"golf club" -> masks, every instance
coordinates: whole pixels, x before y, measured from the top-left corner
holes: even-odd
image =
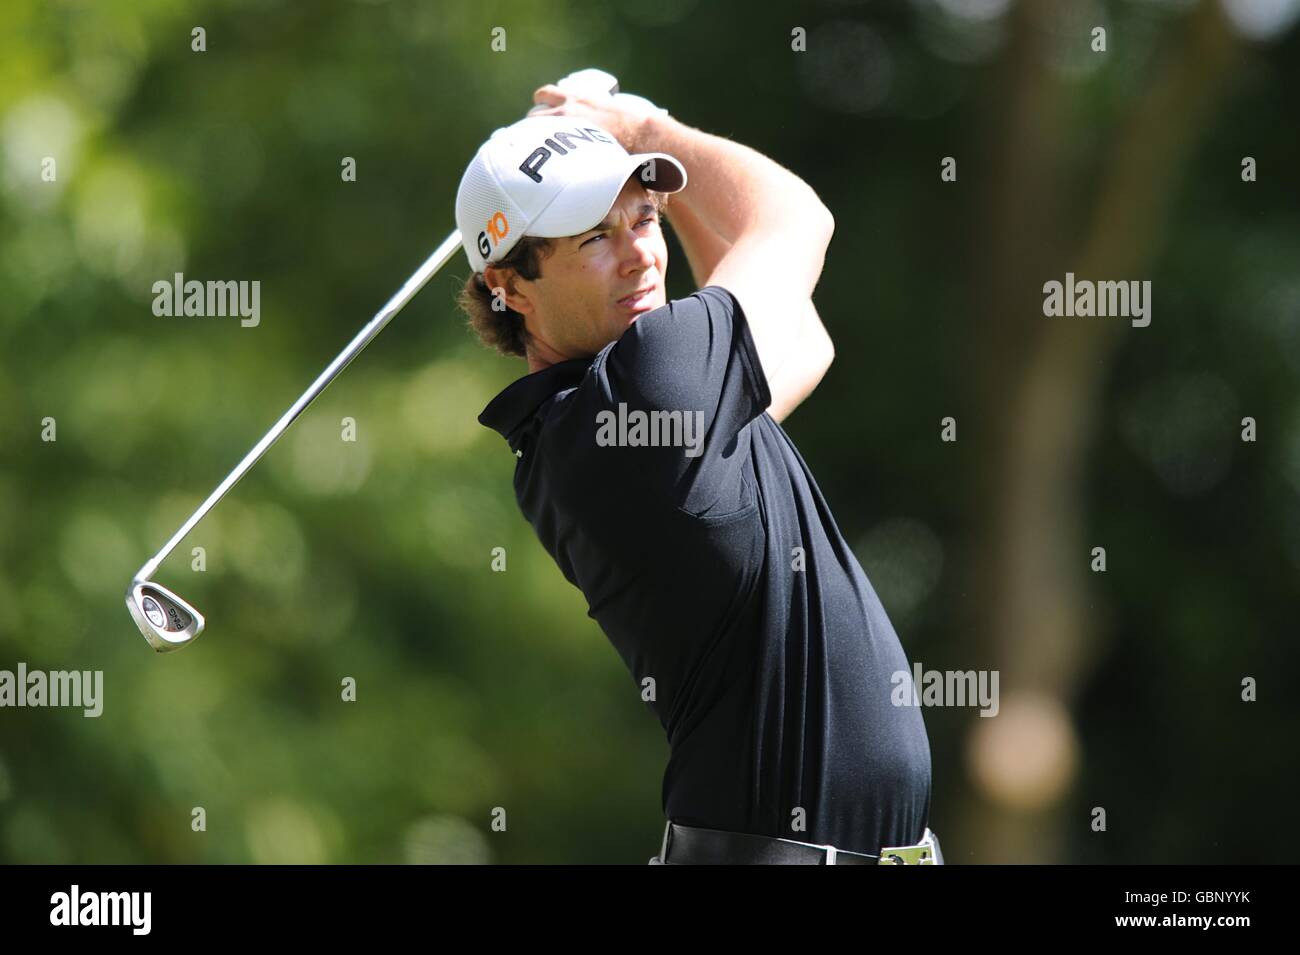
[[[461,232],[455,229],[313,382],[164,545],[134,576],[126,592],[126,605],[144,638],[158,652],[176,651],[194,641],[204,629],[205,619],[194,607],[174,593],[151,579],[161,563],[190,531],[254,465],[311,403],[461,248]],[[569,75],[555,85],[581,95],[612,96],[618,93],[617,80],[605,71],[586,69]]]

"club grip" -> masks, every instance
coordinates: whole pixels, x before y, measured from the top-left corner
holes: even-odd
[[[589,68],[572,73],[558,81],[556,85],[567,92],[590,97],[613,96],[619,92],[618,80],[611,74],[595,68]]]

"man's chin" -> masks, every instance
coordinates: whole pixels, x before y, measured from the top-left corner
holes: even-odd
[[[654,308],[647,308],[631,313],[624,313],[622,317],[623,323],[623,327],[625,328],[636,322],[639,318],[644,316],[655,310]]]
[[[650,313],[654,309],[647,309],[634,312],[629,312],[621,310],[616,316],[611,327],[614,329],[614,338],[618,338],[640,318]]]

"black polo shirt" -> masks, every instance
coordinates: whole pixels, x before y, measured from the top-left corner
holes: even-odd
[[[590,612],[630,669],[638,692],[653,687],[652,708],[666,732],[671,752],[663,784],[664,814],[681,824],[794,838],[861,852],[919,841],[928,822],[931,774],[929,745],[920,710],[891,704],[892,674],[911,669],[892,625],[795,446],[766,410],[770,391],[739,303],[725,288],[711,286],[643,315],[593,358],[568,360],[517,380],[491,401],[478,420],[501,433],[517,456],[514,484],[519,507],[566,578],[585,594]]]

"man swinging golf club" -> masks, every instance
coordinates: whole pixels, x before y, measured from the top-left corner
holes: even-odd
[[[779,423],[815,389],[833,359],[833,348],[811,300],[835,225],[829,211],[801,178],[749,148],[689,127],[644,103],[544,86],[529,117],[494,133],[471,160],[458,190],[455,215],[472,271],[459,300],[483,342],[527,362],[528,373],[493,398],[478,420],[502,434],[516,458],[514,484],[518,504],[566,578],[579,589],[666,731],[671,753],[662,786],[666,826],[659,863],[891,864],[943,862],[928,822],[931,786],[930,748],[919,708],[891,704],[891,674],[911,670],[894,629],[801,456]],[[666,300],[667,251],[660,213],[671,221],[699,290],[684,299]]]

